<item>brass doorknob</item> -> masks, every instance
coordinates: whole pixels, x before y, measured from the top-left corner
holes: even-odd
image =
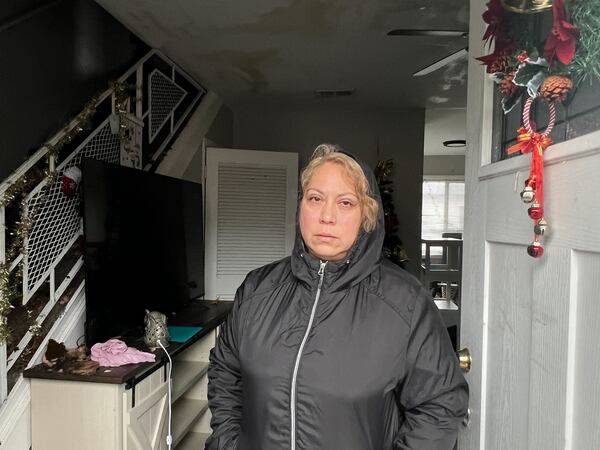
[[[468,408],[465,417],[463,418],[462,425],[465,427],[469,427],[471,422],[471,408]]]
[[[467,348],[463,348],[457,352],[457,356],[459,361],[459,365],[460,369],[464,372],[469,372],[471,368],[472,360],[470,350]]]

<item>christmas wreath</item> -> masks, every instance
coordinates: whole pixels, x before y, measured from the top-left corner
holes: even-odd
[[[495,82],[502,97],[502,106],[505,113],[510,112],[523,98],[523,126],[518,129],[517,143],[508,149],[508,154],[521,153],[531,153],[530,171],[521,195],[523,202],[529,204],[528,215],[534,222],[534,240],[526,250],[531,257],[541,257],[544,251],[540,240],[549,228],[544,213],[544,170],[543,157],[544,151],[552,142],[549,136],[553,128],[556,115],[555,105],[566,100],[575,86],[585,81],[591,82],[600,78],[600,0],[556,0],[530,1],[531,8],[524,7],[528,2],[509,0],[490,0],[482,17],[487,25],[483,38],[489,48],[493,47],[492,53],[476,58],[486,66],[487,72]],[[543,132],[538,132],[534,122],[530,120],[530,109],[535,98],[541,98],[546,102],[549,110],[549,123]],[[535,27],[536,15],[518,13],[534,13],[548,8],[552,9],[552,24],[545,40],[540,41]]]
[[[524,98],[538,96],[549,102],[558,103],[564,101],[575,86],[584,81],[590,82],[600,78],[600,2],[593,0],[554,0],[551,5],[553,19],[551,28],[544,41],[537,40],[537,34],[533,28],[535,15],[513,13],[506,8],[506,0],[491,0],[482,18],[488,24],[482,40],[493,50],[490,54],[476,58],[486,66],[487,72],[495,82],[502,97],[502,106],[505,113],[509,112]]]

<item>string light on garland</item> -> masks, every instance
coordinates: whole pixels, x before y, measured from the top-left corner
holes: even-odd
[[[43,172],[43,176],[33,177],[26,174],[14,181],[5,191],[0,200],[0,207],[7,208],[20,198],[19,211],[19,219],[10,233],[12,237],[10,245],[5,249],[4,262],[0,263],[0,343],[7,342],[10,337],[10,331],[7,321],[7,317],[14,308],[13,301],[16,296],[16,280],[22,277],[22,264],[11,272],[11,265],[19,254],[25,255],[26,251],[25,245],[26,239],[33,227],[37,216],[46,202],[48,190],[57,180],[59,175],[54,168],[57,159],[65,145],[70,144],[83,130],[90,129],[91,119],[96,114],[96,105],[101,101],[101,93],[86,103],[80,113],[62,129],[61,137],[54,144],[46,143],[42,146],[47,149],[47,157],[48,169]],[[126,103],[129,96],[128,91],[130,87],[124,83],[115,81],[110,83],[115,100],[115,108],[120,118],[119,139],[122,143],[126,142],[128,125]],[[39,193],[34,207],[28,211],[27,204],[27,195],[33,186],[44,182],[44,187]],[[32,321],[30,325],[30,331],[35,332],[39,327]]]
[[[542,2],[503,0],[490,0],[482,17],[487,26],[482,39],[493,49],[492,53],[478,58],[486,67],[486,71],[497,85],[502,98],[502,108],[507,114],[523,99],[523,126],[518,129],[517,143],[508,149],[508,154],[531,153],[531,163],[529,176],[520,195],[523,202],[529,204],[528,213],[534,224],[534,239],[526,250],[531,257],[541,257],[544,252],[541,240],[548,229],[548,224],[544,216],[544,151],[552,142],[549,136],[554,126],[557,105],[566,100],[580,82],[584,80],[600,80],[600,0],[546,0]],[[549,107],[549,122],[543,133],[539,133],[530,119],[531,105],[539,96]],[[552,26],[543,43],[538,40],[538,31],[533,28],[533,14],[550,8],[552,12]]]

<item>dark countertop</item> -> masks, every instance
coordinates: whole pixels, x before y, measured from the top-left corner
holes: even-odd
[[[150,353],[156,354],[156,361],[152,363],[144,363],[132,364],[116,367],[100,367],[94,375],[78,375],[53,371],[42,364],[39,364],[24,371],[23,376],[28,378],[77,381],[116,384],[125,384],[128,389],[163,366],[168,360],[162,349],[158,348]],[[169,318],[168,325],[191,326],[198,326],[204,328],[185,343],[177,343],[171,342],[167,349],[172,357],[184,350],[219,326],[225,319],[234,303],[227,301],[196,301],[179,313],[177,317]],[[143,351],[149,351],[143,343],[134,346]]]

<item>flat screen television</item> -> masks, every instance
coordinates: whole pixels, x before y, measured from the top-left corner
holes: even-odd
[[[176,314],[191,301],[204,295],[204,258],[202,185],[195,183],[86,158],[82,164],[82,183],[85,244],[86,342],[88,346],[118,336],[129,339],[142,336],[145,310],[160,311],[168,316]]]

